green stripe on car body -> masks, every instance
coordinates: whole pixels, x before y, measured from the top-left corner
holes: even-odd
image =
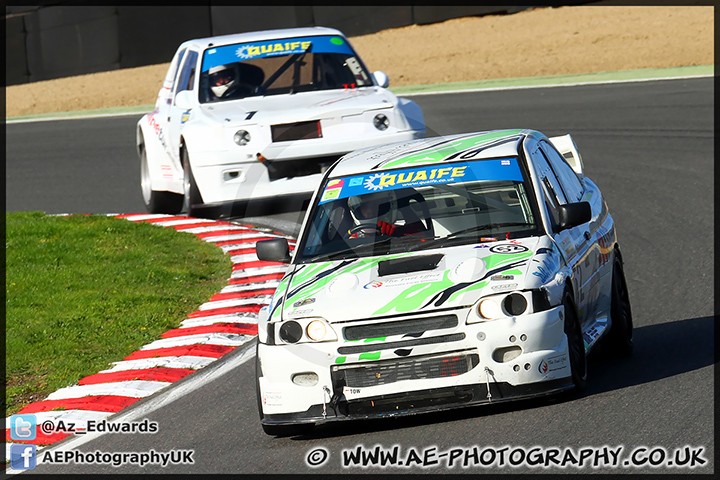
[[[532,256],[534,252],[530,251],[514,254],[496,254],[485,257],[483,259],[487,270],[490,270],[496,267],[506,263],[510,263],[524,259]]]
[[[407,166],[413,166],[438,162],[450,155],[466,149],[474,147],[504,137],[520,133],[522,129],[514,129],[512,130],[504,130],[486,133],[463,139],[459,139],[449,143],[443,143],[435,148],[429,148],[417,153],[390,161],[380,166],[379,169],[386,169]]]

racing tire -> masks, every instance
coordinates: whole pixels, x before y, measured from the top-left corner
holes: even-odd
[[[579,319],[571,293],[567,290],[564,295],[563,301],[565,316],[564,330],[567,336],[568,344],[568,351],[570,362],[572,380],[575,386],[575,391],[580,391],[585,387],[587,376],[587,359],[581,326],[580,325]]]
[[[614,354],[623,357],[631,355],[633,348],[633,327],[632,312],[623,268],[621,259],[616,257],[614,262],[613,269],[611,301],[611,324],[606,343],[608,350]]]
[[[181,156],[184,174],[183,187],[184,193],[183,197],[182,209],[187,216],[194,217],[199,215],[203,201],[196,184],[189,160],[189,155],[186,148],[181,148]]]
[[[152,190],[152,185],[147,158],[147,154],[143,144],[140,145],[141,169],[141,188],[144,202],[149,213],[156,214],[176,214],[181,212],[183,205],[183,196],[175,193],[164,191],[156,191]]]
[[[309,433],[313,430],[315,425],[312,423],[305,423],[307,424],[287,425],[273,425],[261,424],[265,434],[278,437],[295,436]],[[257,355],[258,349],[256,346],[256,360],[255,364],[256,380],[256,397],[259,416],[261,421],[264,417],[262,406],[262,402],[259,383],[260,371],[259,359]]]

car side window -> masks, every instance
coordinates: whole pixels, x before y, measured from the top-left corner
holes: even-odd
[[[165,77],[164,82],[164,87],[171,89],[173,88],[176,77],[177,71],[179,66],[182,62],[186,49],[183,49],[177,53],[173,59]]]
[[[566,204],[568,201],[546,157],[537,145],[530,153],[532,160],[537,172],[538,176],[542,182],[547,183],[551,190],[550,194],[554,195],[557,200],[558,204]]]
[[[186,90],[192,90],[193,86],[198,54],[197,52],[189,51],[183,64],[180,72],[178,76],[176,94]]]
[[[559,223],[560,216],[559,213],[557,198],[551,185],[547,177],[543,178],[541,183],[545,201],[547,209],[549,213],[553,228],[554,229]]]
[[[546,142],[541,142],[542,151],[545,155],[556,175],[569,202],[579,202],[584,192],[584,188],[577,175],[560,154],[553,146]]]

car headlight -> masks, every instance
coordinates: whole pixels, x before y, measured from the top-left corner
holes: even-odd
[[[478,311],[483,318],[491,320],[496,318],[501,315],[500,305],[492,298],[482,300],[479,304]]]
[[[303,330],[299,323],[295,321],[288,321],[281,324],[279,331],[279,336],[281,340],[287,343],[297,343],[302,338]]]
[[[502,303],[503,309],[506,312],[510,315],[515,316],[522,315],[527,310],[528,304],[527,300],[522,294],[518,293],[511,293],[504,298]]]
[[[245,146],[246,145],[250,142],[251,138],[251,137],[250,133],[245,130],[238,130],[234,135],[233,139],[236,144],[241,146]]]
[[[317,320],[313,320],[307,325],[306,330],[307,336],[314,341],[320,341],[324,339],[327,333],[327,329],[324,322]]]
[[[373,120],[373,124],[375,128],[381,131],[387,130],[389,126],[390,123],[388,117],[384,114],[381,113],[376,115],[375,116]]]
[[[527,291],[522,292],[514,292],[503,294],[499,294],[488,296],[480,300],[475,309],[475,314],[469,314],[467,322],[471,323],[498,319],[498,318],[518,316],[534,312],[532,307],[534,298],[533,292]]]
[[[290,344],[319,342],[334,341],[338,340],[338,336],[328,322],[321,318],[316,317],[314,318],[300,318],[272,324],[267,328],[274,328],[277,333],[277,337],[282,344]]]

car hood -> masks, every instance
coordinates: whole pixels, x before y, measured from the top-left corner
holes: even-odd
[[[472,305],[483,296],[507,291],[537,288],[555,276],[561,265],[560,253],[548,237],[533,237],[525,239],[459,246],[376,257],[358,258],[291,266],[277,290],[269,309],[270,321],[276,321],[307,317],[321,317],[332,323],[414,312],[424,312]]]
[[[262,97],[253,97],[237,100],[211,104],[205,104],[201,106],[203,113],[220,124],[231,126],[259,124],[289,123],[298,121],[334,118],[341,116],[358,115],[369,110],[393,107],[398,101],[392,92],[375,87],[359,89],[332,90],[313,92],[302,92],[291,95],[287,94]]]

